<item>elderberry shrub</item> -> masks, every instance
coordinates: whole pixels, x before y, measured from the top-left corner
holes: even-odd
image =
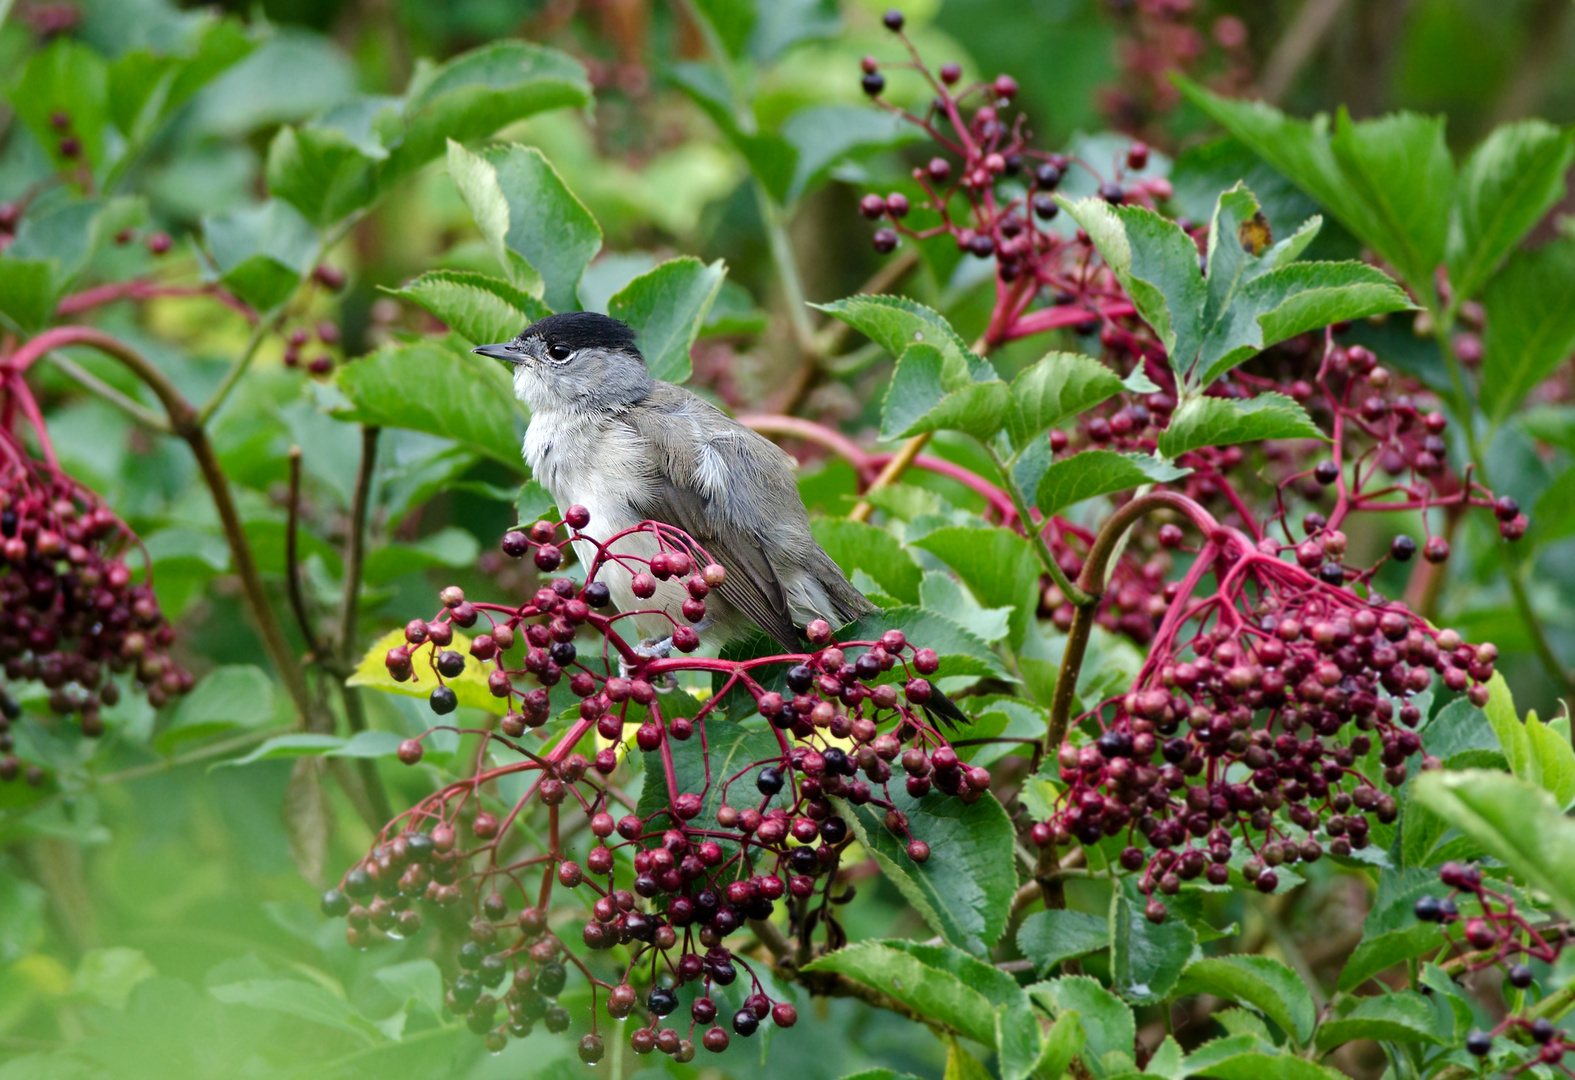
[[[646,1019],[630,1036],[635,1052],[662,1051],[683,1062],[693,1057],[697,1024],[702,1046],[720,1052],[734,1035],[750,1038],[765,1021],[786,1028],[797,1020],[792,1003],[772,1000],[753,965],[728,945],[732,934],[786,904],[797,927],[825,926],[828,940],[842,940],[832,906],[851,897],[831,888],[853,831],[832,799],[884,811],[884,822],[916,863],[930,856],[889,793],[899,761],[908,794],[940,793],[971,803],[985,796],[990,774],[965,765],[923,713],[939,658],[893,628],[875,640],[838,642],[824,619],[804,631],[813,651],[737,661],[693,657],[708,595],[727,575],[690,536],[650,521],[600,541],[585,534],[591,515],[576,505],[560,524],[546,521],[504,535],[502,550],[551,574],[566,559],[562,529],[587,566],[585,584],[554,576],[520,606],[472,602],[455,586],[442,590],[443,611],[432,620],[414,620],[384,661],[392,678],[405,682],[431,671],[433,711],[446,715],[455,705],[449,681],[479,663],[504,713],[497,732],[475,732],[506,764],[478,753],[476,774],[443,788],[388,824],[374,847],[322,898],[324,912],[348,919],[347,940],[357,948],[417,932],[431,911],[455,913],[469,927],[446,992],[446,1003],[496,1050],[540,1024],[561,1031],[571,1019],[555,1002],[576,971],[592,988],[592,1031],[579,1045],[583,1061],[600,1058],[596,1003],[621,1020],[643,1004]],[[674,785],[673,744],[692,741],[708,748],[724,729],[720,705],[742,692],[769,724],[778,752],[723,773],[710,752],[698,791]],[[634,813],[611,786],[630,725],[635,748],[659,758],[669,784],[660,810]],[[721,687],[690,716],[664,702],[664,684],[684,670],[710,673]],[[678,657],[635,651],[622,632],[634,616],[665,616]],[[713,993],[746,978],[749,992],[724,1029]],[[608,577],[654,606],[638,612],[612,612]],[[566,684],[579,705],[548,732],[552,688]],[[509,775],[525,780],[525,794],[510,806],[492,801],[492,784]],[[693,987],[688,1030],[665,1026],[679,1007],[676,987]],[[535,815],[545,848],[524,848],[515,823]],[[567,842],[570,812],[581,818],[590,839],[580,856]],[[575,933],[602,962],[564,948],[561,933]],[[419,738],[400,746],[400,759],[412,765],[422,757]],[[462,654],[455,630],[481,626]],[[602,745],[590,759],[576,748],[594,734]],[[564,891],[577,894],[574,905],[553,906]],[[771,675],[781,675],[785,690],[766,688]]]
[[[1117,862],[1138,877],[1151,921],[1164,921],[1167,907],[1155,894],[1174,894],[1190,879],[1225,885],[1238,844],[1246,851],[1241,876],[1265,893],[1279,887],[1278,867],[1366,848],[1373,819],[1392,824],[1400,811],[1391,789],[1406,780],[1409,758],[1420,750],[1420,709],[1410,699],[1438,680],[1479,707],[1486,703],[1498,650],[1490,644],[1468,645],[1452,630],[1436,631],[1402,606],[1358,593],[1281,556],[1289,547],[1254,538],[1210,519],[1195,505],[1177,496],[1178,505],[1190,505],[1207,538],[1186,577],[1171,591],[1169,610],[1133,688],[1079,718],[1099,733],[1083,746],[1069,741],[1058,750],[1059,778],[1066,787],[1049,819],[1034,824],[1031,837],[1041,848],[1127,837]],[[1216,591],[1199,595],[1199,583],[1212,572]]]
[[[105,730],[100,708],[117,703],[123,688],[112,676],[122,672],[156,708],[192,689],[193,677],[166,653],[175,633],[163,617],[147,576],[139,583],[125,557],[140,541],[93,493],[53,466],[30,458],[12,433],[0,432],[0,656],[7,684],[38,680],[49,692],[48,707],[55,715],[75,715],[85,736],[97,736]],[[12,740],[8,728],[21,712],[13,696],[0,686],[0,751],[9,754]],[[42,773],[23,769],[13,756],[0,760],[0,781],[23,773],[35,783]]]

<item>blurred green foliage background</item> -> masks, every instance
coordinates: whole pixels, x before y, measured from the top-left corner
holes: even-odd
[[[365,847],[369,833],[343,805],[290,806],[291,761],[168,769],[133,744],[155,730],[153,714],[139,700],[120,706],[125,745],[105,747],[92,784],[0,817],[0,1080],[262,1077],[551,1077],[583,1074],[568,1038],[540,1033],[493,1059],[469,1033],[441,1026],[430,940],[363,955],[349,950],[340,926],[320,917],[285,815],[332,820],[331,846],[308,864],[335,869]],[[657,253],[727,259],[731,286],[723,304],[745,328],[782,327],[784,298],[761,213],[743,165],[718,139],[710,121],[668,83],[666,63],[704,52],[681,0],[227,0],[260,44],[183,106],[137,165],[131,186],[149,197],[153,222],[181,237],[201,219],[257,202],[268,145],[279,125],[307,120],[359,93],[400,93],[418,66],[506,36],[551,44],[585,60],[598,93],[595,114],[545,113],[508,134],[543,149],[607,231],[605,272],[608,293]],[[1534,114],[1564,124],[1575,117],[1575,6],[1567,0],[1199,0],[1196,75],[1271,92],[1299,116],[1344,105],[1359,117],[1399,108],[1445,113],[1456,149],[1473,146],[1496,122]],[[1115,125],[1174,154],[1207,127],[1197,112],[1153,99],[1158,73],[1124,0],[907,0],[915,40],[931,59],[956,58],[977,74],[1014,73],[1044,147]],[[69,470],[97,488],[146,535],[158,563],[158,592],[202,670],[257,663],[258,648],[211,532],[212,512],[183,447],[138,436],[123,416],[49,375],[56,442]],[[373,582],[363,621],[370,631],[430,613],[437,584],[499,588],[476,558],[515,514],[496,494],[508,471],[471,457],[447,458],[426,437],[388,432],[378,497],[388,535],[426,553]],[[302,445],[314,507],[308,569],[329,580],[356,461],[355,431],[326,421],[272,349],[239,407],[221,417],[215,440],[257,523],[259,547],[278,563],[286,446]],[[341,328],[335,355],[354,356],[414,323],[380,292],[434,266],[484,266],[487,255],[440,162],[401,187],[333,253],[352,275],[344,295],[319,298],[316,314]],[[603,1073],[831,1079],[877,1064],[938,1078],[946,1049],[915,1026],[852,1002],[799,999],[801,1024],[791,1037],[736,1041],[730,1053],[687,1066],[615,1053]],[[878,17],[891,0],[760,0],[758,18],[818,19],[818,30],[754,72],[756,113],[768,129],[810,104],[860,104],[858,57],[892,50]],[[165,0],[0,0],[0,79],[8,84],[53,17],[106,56],[166,47],[187,32],[197,9]],[[861,181],[900,170],[896,160],[849,164],[794,212],[789,230],[810,301],[844,296],[881,267],[854,209]],[[242,332],[202,304],[165,301],[119,327],[195,395],[217,381]],[[781,409],[793,357],[773,330],[699,348],[696,380],[736,408]],[[882,370],[852,371],[795,395],[810,413],[856,426],[874,413]],[[891,886],[872,881],[850,908],[849,923],[862,934],[923,933]],[[44,168],[37,143],[20,136],[7,110],[0,199],[16,197]],[[238,676],[224,687],[256,729],[289,723],[289,704]],[[833,465],[804,477],[810,503],[840,507],[853,478]],[[381,701],[375,726],[414,733],[425,725],[413,703]],[[1547,708],[1552,694],[1528,665],[1506,662],[1522,702]],[[1513,654],[1516,631],[1490,596],[1475,626]],[[385,770],[396,806],[427,793],[423,773]],[[1551,612],[1575,608],[1575,573],[1555,575],[1542,598]],[[64,761],[89,752],[39,731],[37,750]],[[950,296],[955,322],[968,322],[967,290]],[[135,246],[109,255],[131,267],[148,256]]]

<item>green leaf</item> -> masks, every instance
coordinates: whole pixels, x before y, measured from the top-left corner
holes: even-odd
[[[372,975],[392,996],[403,1002],[416,1001],[424,1005],[436,1016],[442,1016],[443,1000],[443,984],[441,971],[432,960],[424,958],[377,968]]]
[[[966,586],[949,574],[939,571],[924,571],[919,588],[920,607],[944,614],[987,643],[993,644],[1007,638],[1010,631],[1010,619],[1015,613],[1015,608],[982,606]]]
[[[209,994],[224,1004],[238,1005],[278,1012],[357,1035],[369,1042],[375,1041],[366,1024],[343,998],[319,983],[298,979],[274,978],[247,980],[210,987]]]
[[[1136,1004],[1152,1004],[1168,997],[1191,957],[1197,941],[1196,936],[1183,919],[1171,918],[1157,925],[1149,921],[1142,910],[1147,898],[1137,889],[1136,879],[1129,877],[1123,880],[1120,889],[1113,892],[1109,917],[1109,933],[1113,984],[1122,997]]]
[[[252,728],[268,724],[275,719],[274,683],[262,669],[251,665],[225,665],[216,668],[204,676],[189,694],[182,698],[169,725],[159,735],[157,745],[162,751],[185,739],[201,737],[237,727]]]
[[[1092,914],[1068,910],[1044,910],[1032,914],[1024,919],[1017,932],[1016,940],[1019,950],[1035,964],[1036,973],[1042,977],[1056,964],[1108,948],[1111,941],[1109,919]]]
[[[842,814],[887,876],[944,942],[979,955],[986,955],[1003,933],[1017,881],[1014,865],[1014,831],[1009,818],[994,797],[988,794],[971,805],[933,793],[917,801],[894,788],[891,796],[894,806],[908,815],[911,836],[930,845],[930,859],[919,865],[906,854],[906,840],[894,836],[885,826],[882,812],[876,807],[843,804]]]
[[[1537,786],[1502,773],[1479,770],[1426,772],[1415,779],[1411,795],[1482,846],[1487,853],[1504,862],[1516,877],[1547,894],[1561,913],[1575,912],[1575,821],[1565,817],[1552,796]]]
[[[290,298],[318,255],[319,238],[315,229],[293,206],[279,199],[271,199],[259,205],[203,219],[206,242],[221,281],[239,297],[260,311],[270,311]]]
[[[406,92],[403,115],[405,129],[380,172],[379,182],[382,189],[442,154],[446,140],[465,142],[486,136],[514,122],[543,111],[591,105],[592,93],[585,69],[577,60],[557,50],[517,40],[504,40],[466,52],[438,66],[420,64]]]
[[[674,84],[708,115],[725,138],[744,158],[751,171],[775,201],[782,205],[787,201],[796,166],[797,150],[780,135],[755,131],[752,117],[747,126],[740,122],[741,107],[736,103],[726,76],[716,66],[697,63],[680,63],[668,69],[667,74]]]
[[[389,674],[384,661],[388,650],[405,644],[403,628],[391,631],[372,644],[345,683],[350,686],[362,686],[386,692],[427,699],[439,680],[433,666],[436,649],[428,644],[412,651],[413,678],[397,683]],[[477,708],[495,714],[505,711],[504,703],[490,693],[483,665],[468,656],[469,638],[456,631],[449,647],[467,657],[465,667],[459,676],[443,679],[444,684],[454,691],[460,705]]]
[[[321,228],[371,204],[377,195],[375,170],[377,162],[346,133],[335,128],[313,125],[298,129],[286,126],[279,130],[269,147],[266,176],[270,194],[291,204],[310,222]]]
[[[1259,956],[1235,955],[1196,961],[1188,965],[1182,975],[1177,992],[1183,995],[1210,993],[1255,1009],[1271,1020],[1300,1045],[1306,1045],[1312,1037],[1317,1018],[1317,1010],[1312,998],[1301,978],[1287,966],[1271,958]]]
[[[48,325],[54,314],[59,293],[56,283],[55,266],[51,261],[43,259],[23,259],[5,254],[0,256],[0,314],[14,322],[23,333],[36,332]]]
[[[1460,299],[1470,299],[1522,239],[1565,194],[1565,176],[1575,159],[1575,132],[1561,130],[1541,120],[1533,119],[1497,127],[1470,155],[1461,170],[1451,214],[1447,253],[1452,288]]]
[[[747,725],[718,719],[702,721],[706,738],[703,745],[700,736],[669,742],[678,790],[704,793],[701,814],[694,820],[713,824],[724,799],[721,778],[733,779],[727,794],[736,802],[744,801],[759,807],[759,794],[755,782],[768,759],[778,758],[783,750],[774,732],[757,718]],[[636,811],[643,818],[667,815],[671,800],[661,752],[644,754],[645,780]],[[666,695],[656,705],[664,718],[695,715],[703,704],[691,694],[680,691]],[[737,845],[723,840],[724,853],[730,857],[736,853]],[[767,806],[783,803],[780,796],[767,800]],[[739,876],[735,866],[732,876]]]
[[[1085,1041],[1085,1033],[1079,1014],[1074,1011],[1064,1011],[1055,1021],[1050,1031],[1044,1035],[1041,1056],[1033,1071],[1033,1075],[1041,1080],[1060,1080],[1082,1049]]]
[[[1202,318],[1207,295],[1194,240],[1178,225],[1143,207],[1112,207],[1102,199],[1094,196],[1074,201],[1059,195],[1055,200],[1088,234],[1104,260],[1131,299],[1141,318],[1154,330],[1178,375],[1192,370],[1202,344]]]
[[[199,16],[201,30],[191,38],[192,44],[181,56],[139,48],[122,54],[110,64],[108,75],[108,103],[115,125],[133,142],[145,142],[155,129],[200,89],[251,52],[256,43],[248,37],[244,26],[238,19]]]
[[[456,568],[473,566],[480,551],[480,544],[470,532],[455,526],[449,526],[411,543],[392,543],[377,547],[367,554],[362,576],[368,584],[382,584],[405,574],[443,567]]]
[[[779,133],[796,151],[796,163],[784,202],[791,205],[813,191],[829,177],[834,167],[845,161],[858,160],[923,139],[922,132],[896,115],[862,106],[825,105],[807,108],[794,113],[782,126]]]
[[[1575,751],[1567,734],[1562,734],[1540,720],[1534,710],[1522,721],[1518,714],[1508,685],[1501,674],[1495,673],[1489,684],[1490,696],[1482,711],[1489,722],[1513,774],[1548,791],[1560,807],[1568,807],[1575,798]]]
[[[322,756],[345,746],[345,740],[334,735],[307,733],[291,733],[270,738],[245,756],[220,762],[219,766],[243,766],[262,760],[271,760],[309,756]]]
[[[1517,408],[1526,394],[1560,367],[1575,349],[1575,305],[1567,302],[1575,287],[1575,238],[1565,237],[1553,241],[1536,250],[1517,252],[1489,283],[1484,296],[1487,318],[1479,394],[1483,408],[1495,423],[1501,423]]]
[[[489,246],[516,287],[542,298],[553,311],[575,310],[580,276],[602,245],[601,228],[539,149],[512,144],[495,147],[478,156],[450,139],[448,156],[450,173]]]
[[[1441,932],[1436,924],[1419,922],[1414,915],[1414,903],[1421,895],[1437,893],[1438,885],[1437,871],[1415,866],[1400,870],[1384,869],[1379,872],[1377,894],[1363,925],[1363,937],[1340,973],[1337,988],[1348,993],[1379,973],[1438,947],[1441,942]],[[1415,799],[1406,799],[1404,810],[1408,829],[1415,811],[1430,815]]]
[[[1215,1078],[1219,1080],[1343,1080],[1343,1074],[1287,1053],[1268,1053],[1255,1035],[1236,1035],[1205,1044],[1186,1058],[1185,1075]]]
[[[886,593],[906,604],[919,604],[919,589],[923,572],[913,557],[891,533],[859,521],[831,518],[817,518],[810,522],[816,540],[850,578],[854,570],[863,570],[878,582]]]
[[[1172,417],[1167,428],[1158,438],[1159,452],[1172,459],[1199,448],[1271,439],[1309,438],[1324,439],[1323,433],[1313,422],[1303,407],[1285,395],[1269,392],[1244,401],[1210,397],[1196,397],[1184,402]]]
[[[929,552],[955,571],[982,605],[991,608],[1012,608],[1010,619],[1012,647],[1020,643],[1037,611],[1040,566],[1029,541],[1014,531],[1003,528],[946,527],[937,529],[914,541],[913,545]]]
[[[1436,1023],[1435,1011],[1428,999],[1415,992],[1403,991],[1363,998],[1345,1015],[1325,1021],[1317,1031],[1315,1043],[1319,1051],[1325,1052],[1345,1043],[1359,1039],[1368,1039],[1392,1042],[1424,1042],[1439,1044],[1443,1041],[1434,1031]]]
[[[520,417],[506,372],[493,360],[452,350],[429,340],[406,345],[391,345],[339,369],[337,383],[352,407],[334,415],[378,426],[405,428],[448,438],[472,448],[520,472],[521,468],[521,434],[516,422]]]
[[[1056,426],[1119,393],[1123,387],[1120,378],[1103,364],[1088,356],[1062,352],[1051,352],[1034,365],[1021,373],[1011,384],[1011,402],[1006,418],[1006,430],[1014,447],[1020,449],[1047,429]]]
[[[89,997],[109,1008],[124,1009],[131,992],[137,984],[157,974],[156,968],[141,950],[122,946],[97,949],[92,950],[83,955],[72,980],[72,991]]]
[[[755,24],[756,14],[753,0],[695,0],[694,7],[711,27],[729,54],[737,58],[743,53]]]
[[[803,967],[806,972],[833,972],[876,990],[967,1037],[987,1045],[995,1045],[995,1008],[981,993],[954,974],[926,964],[894,943],[871,941],[848,946],[816,959]]]
[[[1049,517],[1089,498],[1123,491],[1147,484],[1171,482],[1188,474],[1190,470],[1178,468],[1148,455],[1102,450],[1087,450],[1052,463],[1041,478],[1036,493],[1036,502],[1042,512]]]
[[[939,313],[906,297],[860,294],[828,304],[811,305],[844,322],[877,344],[894,358],[900,358],[909,347],[917,343],[927,343],[940,349],[947,356],[949,373],[961,361],[960,371],[965,371],[970,381],[981,382],[999,378],[993,367],[967,347],[950,323]]]
[[[1292,182],[1328,209],[1350,232],[1399,270],[1403,279],[1421,291],[1431,290],[1431,274],[1444,257],[1454,185],[1454,169],[1444,142],[1442,120],[1401,113],[1357,124],[1342,112],[1336,119],[1331,137],[1329,117],[1320,114],[1310,122],[1296,120],[1263,103],[1232,100],[1215,95],[1179,76],[1174,79],[1188,98]]]
[[[1199,270],[1195,243],[1176,224],[1140,207],[1113,208],[1093,197],[1073,203],[1060,196],[1059,201],[1089,233],[1106,262],[1131,295],[1136,308],[1164,343],[1172,368],[1191,390],[1203,388],[1262,349],[1315,328],[1413,307],[1404,293],[1382,272],[1360,263],[1294,263],[1317,233],[1320,222],[1316,217],[1279,244],[1268,245],[1257,199],[1240,182],[1217,200],[1209,238],[1206,281]]]
[[[425,273],[401,289],[384,291],[422,307],[470,342],[480,344],[505,342],[517,336],[527,325],[551,313],[541,301],[518,289],[505,280],[476,272],[459,270],[439,270]]]
[[[751,40],[751,52],[758,61],[767,62],[774,60],[793,46],[803,41],[834,36],[842,26],[836,0],[774,0],[773,3],[757,5],[754,30]]]
[[[44,49],[32,53],[9,95],[13,108],[46,152],[55,168],[70,175],[84,160],[95,172],[106,158],[105,130],[109,119],[107,62],[97,51],[67,35],[59,35]],[[69,133],[80,145],[80,158],[69,158],[60,152],[64,132],[52,123],[58,113],[69,120]]]
[[[1002,427],[1010,406],[1010,387],[1001,379],[974,382],[963,358],[926,342],[911,344],[900,357],[882,406],[882,439],[893,439],[952,428],[986,441]]]
[[[1058,1019],[1068,1014],[1076,1014],[1086,1035],[1081,1057],[1096,1076],[1107,1076],[1113,1073],[1106,1065],[1106,1056],[1113,1054],[1125,1055],[1130,1062],[1136,1036],[1135,1022],[1131,1009],[1089,976],[1071,976],[1035,984],[1027,989],[1030,995],[1053,1013]]]
[[[686,256],[669,260],[635,278],[609,299],[607,314],[627,322],[636,333],[638,344],[654,377],[677,384],[687,380],[691,372],[690,351],[726,276],[726,265],[720,259],[708,265],[695,258]]]

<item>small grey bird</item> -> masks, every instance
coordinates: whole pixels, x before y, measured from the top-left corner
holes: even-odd
[[[583,504],[592,516],[586,533],[601,540],[649,519],[673,526],[692,536],[726,571],[725,581],[707,597],[707,618],[700,628],[707,639],[725,644],[757,626],[789,652],[802,648],[800,629],[818,617],[836,627],[877,609],[850,582],[815,540],[794,477],[794,460],[778,447],[686,389],[653,378],[627,324],[594,312],[556,314],[535,322],[510,342],[477,347],[474,352],[511,364],[516,394],[532,412],[523,453],[535,476],[562,508]],[[614,567],[602,575],[620,611],[661,608],[678,620],[687,591],[677,578],[658,583],[656,596],[644,601],[633,597],[630,572]],[[670,643],[670,624],[656,615],[633,618],[648,646],[662,652]],[[615,551],[647,558],[656,552],[655,537],[643,532],[620,540]],[[576,553],[588,565],[596,549],[581,540]]]

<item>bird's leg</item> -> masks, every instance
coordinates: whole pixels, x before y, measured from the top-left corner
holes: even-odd
[[[664,659],[669,656],[672,648],[672,639],[670,635],[660,639],[652,638],[643,640],[632,650],[645,660]],[[634,670],[629,663],[620,657],[619,662],[620,677],[631,678]],[[662,682],[658,689],[664,690],[676,685],[676,681],[669,675]]]

